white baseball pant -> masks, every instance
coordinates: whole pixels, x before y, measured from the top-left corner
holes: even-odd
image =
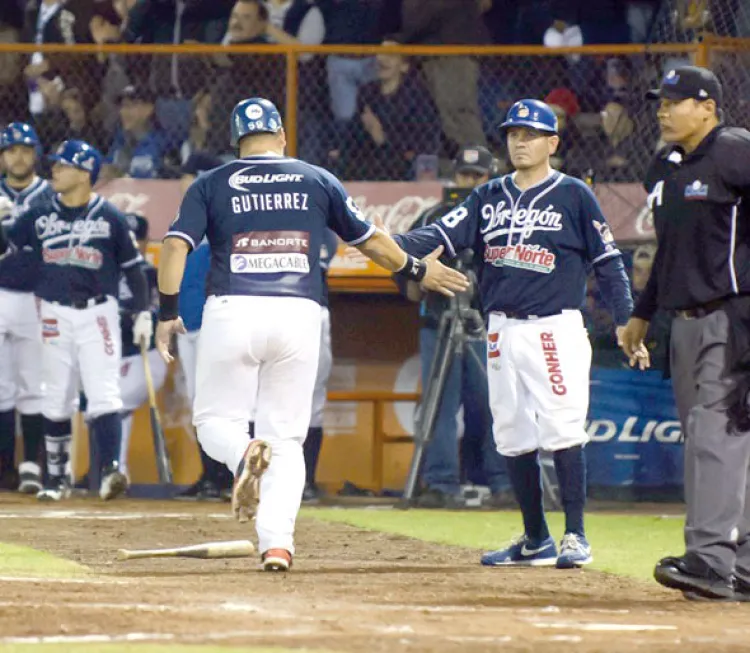
[[[42,413],[43,390],[42,359],[43,350],[41,324],[36,298],[33,294],[0,289],[0,411],[5,412],[15,408],[20,414],[27,415]]]
[[[256,518],[256,527],[261,553],[275,547],[294,552],[294,527],[305,483],[305,469],[302,446],[309,426],[320,344],[320,306],[312,300],[294,297],[212,296],[206,302],[198,348],[194,421],[202,447],[210,457],[227,465],[234,475],[249,443],[248,427],[252,403],[250,399],[257,378],[257,404],[255,418],[255,437],[270,444],[272,453],[270,465],[261,480],[260,501]]]
[[[177,338],[178,358],[185,382],[187,397],[191,407],[192,408],[195,397],[196,371],[197,359],[197,349],[200,330],[196,330],[183,334],[177,334]]]
[[[310,427],[322,427],[326,402],[328,382],[331,374],[332,366],[331,334],[330,315],[328,307],[321,307],[320,353],[313,397],[312,410],[310,422]]]
[[[591,347],[580,311],[568,310],[558,315],[528,320],[509,319],[503,313],[492,313],[489,318],[487,365],[490,406],[493,418],[493,434],[498,451],[505,456],[516,456],[536,450],[556,451],[587,443],[588,437],[585,426],[589,400],[589,377],[591,361]]]
[[[120,375],[121,345],[118,304],[114,298],[108,297],[105,302],[81,310],[41,300],[41,310],[43,342],[43,373],[45,381],[45,392],[42,412],[46,418],[56,421],[71,419],[77,407],[80,384],[86,394],[88,405],[87,413],[93,419],[104,414],[120,412],[122,408],[119,379]]]
[[[127,475],[128,465],[128,453],[133,420],[132,412],[148,401],[148,391],[146,383],[145,370],[142,356],[139,354],[123,358],[120,367],[120,388],[123,405],[123,412],[127,413],[122,419],[122,434],[119,457],[120,470]],[[156,350],[152,349],[147,353],[155,392],[159,391],[165,383],[168,367]]]

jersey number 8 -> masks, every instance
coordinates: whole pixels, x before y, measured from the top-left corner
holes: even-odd
[[[468,214],[468,210],[464,207],[458,207],[443,217],[441,221],[443,225],[451,229],[456,227],[460,222],[466,218]]]

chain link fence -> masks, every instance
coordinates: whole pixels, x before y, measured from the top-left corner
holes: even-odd
[[[190,155],[199,152],[230,158],[228,116],[235,102],[255,94],[272,99],[284,113],[290,100],[296,113],[287,130],[293,133],[293,150],[300,158],[326,167],[346,180],[418,180],[451,176],[451,162],[459,147],[470,144],[486,144],[501,162],[501,169],[509,169],[504,143],[497,128],[511,104],[522,97],[544,99],[554,107],[561,120],[561,144],[554,164],[567,173],[599,182],[640,182],[659,139],[653,106],[642,98],[673,65],[694,60],[701,46],[686,42],[684,46],[654,46],[557,52],[540,48],[494,49],[490,54],[473,56],[408,56],[405,49],[373,50],[374,56],[322,53],[320,47],[306,54],[272,46],[256,48],[250,53],[218,47],[80,49],[71,47],[47,51],[39,58],[30,46],[2,50],[3,70],[0,80],[0,124],[23,119],[35,125],[48,152],[65,138],[80,137],[97,146],[110,160],[104,176],[176,178]],[[736,124],[748,124],[750,46],[748,42],[723,40],[708,48],[710,62],[725,80],[727,119]]]

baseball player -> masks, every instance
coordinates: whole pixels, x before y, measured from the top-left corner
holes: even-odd
[[[303,449],[306,471],[306,482],[303,494],[303,501],[311,502],[318,499],[320,492],[315,482],[316,471],[323,438],[323,420],[327,394],[328,383],[332,367],[331,333],[330,314],[328,304],[329,295],[328,286],[328,271],[331,261],[336,253],[338,242],[335,232],[328,229],[325,235],[320,254],[320,265],[322,277],[320,348],[317,373],[314,387],[311,419]]]
[[[38,279],[38,262],[31,252],[21,252],[0,262],[0,381],[0,475],[14,469],[16,429],[16,410],[20,414],[24,445],[24,460],[19,467],[19,492],[35,494],[42,489],[42,476],[39,464],[44,428],[42,414],[42,351],[41,324],[33,292]],[[0,156],[5,174],[0,180],[0,218],[5,228],[11,228],[17,217],[36,203],[48,199],[53,194],[49,184],[34,173],[40,142],[33,128],[25,123],[13,122],[0,133]]]
[[[513,489],[523,515],[525,534],[505,549],[483,555],[482,564],[489,566],[520,565],[555,565],[559,568],[579,567],[592,561],[591,549],[584,532],[585,466],[583,447],[588,439],[584,426],[588,408],[591,349],[580,311],[585,295],[587,270],[592,266],[620,332],[630,316],[632,300],[621,256],[594,195],[584,183],[552,169],[548,160],[558,147],[557,118],[549,106],[537,100],[522,100],[512,105],[502,126],[515,172],[477,187],[465,201],[434,224],[395,238],[411,254],[417,256],[443,244],[450,255],[471,247],[483,264],[479,271],[479,292],[488,320],[488,384],[494,436],[498,451],[505,456]],[[559,553],[549,532],[543,510],[538,449],[552,450],[565,514],[565,532]]]
[[[327,227],[384,267],[422,282],[428,288],[449,293],[466,288],[466,277],[438,263],[441,247],[421,260],[406,255],[386,233],[369,224],[335,177],[320,168],[284,156],[285,134],[277,108],[265,98],[252,98],[238,102],[231,115],[232,146],[238,146],[240,158],[203,175],[193,183],[182,201],[178,216],[165,237],[159,273],[160,310],[156,344],[168,363],[171,333],[185,331],[178,314],[178,292],[188,252],[207,235],[211,252],[208,293],[199,340],[194,420],[201,445],[211,457],[224,463],[235,475],[232,501],[233,511],[241,522],[255,515],[263,570],[284,572],[290,568],[294,551],[294,527],[305,483],[303,444],[310,421],[320,344],[322,279],[318,269],[321,246]],[[247,398],[256,376],[258,381],[255,439],[249,440],[248,423],[251,406]]]
[[[120,279],[118,296],[119,304],[122,350],[122,358],[120,368],[120,389],[123,406],[122,411],[122,435],[118,460],[121,473],[128,477],[127,458],[132,427],[132,413],[148,400],[148,395],[143,358],[134,334],[135,304],[133,293],[129,285],[127,276],[123,274]],[[139,252],[144,259],[142,264],[147,283],[150,312],[155,313],[158,306],[157,269],[145,260],[149,229],[149,224],[145,217],[135,214],[126,214],[126,219],[136,241]],[[148,358],[155,392],[164,385],[167,373],[167,366],[156,350],[153,338],[149,338]]]
[[[102,464],[100,498],[108,500],[126,490],[127,481],[117,462],[120,447],[122,402],[119,384],[120,348],[117,297],[121,269],[126,274],[137,315],[133,328],[134,342],[152,338],[152,317],[147,308],[147,287],[139,253],[124,216],[113,206],[91,191],[101,167],[101,154],[82,140],[64,141],[52,157],[52,185],[57,195],[22,214],[10,228],[8,234],[14,252],[32,250],[41,262],[36,294],[40,299],[43,342],[42,368],[46,386],[43,403],[48,479],[38,499],[58,502],[70,493],[70,424],[79,392],[79,377],[87,398],[93,433]]]

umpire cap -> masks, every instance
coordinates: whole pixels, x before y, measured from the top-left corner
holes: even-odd
[[[149,224],[147,219],[143,215],[136,213],[129,213],[125,215],[130,231],[134,234],[136,240],[139,241],[147,240],[149,233]]]
[[[722,86],[717,76],[710,70],[696,66],[684,66],[673,69],[666,73],[659,88],[650,90],[646,94],[646,99],[657,99],[664,98],[678,101],[691,98],[700,101],[704,101],[710,99],[714,100],[718,108],[722,105],[723,91]]]
[[[515,103],[509,110],[504,121],[500,126],[500,130],[504,131],[509,128],[518,126],[531,128],[549,134],[558,134],[558,121],[556,115],[550,106],[540,100],[532,99],[524,99]]]
[[[263,98],[255,97],[240,101],[233,109],[231,117],[231,143],[233,147],[237,146],[241,138],[249,134],[270,133],[277,133],[283,129],[281,118],[276,106],[270,101]]]
[[[72,166],[90,173],[92,187],[96,182],[98,178],[102,161],[102,156],[96,148],[81,140],[72,139],[63,142],[58,148],[55,154],[49,156],[49,159],[54,162]]]
[[[37,148],[41,146],[39,138],[36,132],[32,126],[26,123],[20,122],[12,122],[5,127],[0,134],[0,152],[15,145],[22,145]]]

